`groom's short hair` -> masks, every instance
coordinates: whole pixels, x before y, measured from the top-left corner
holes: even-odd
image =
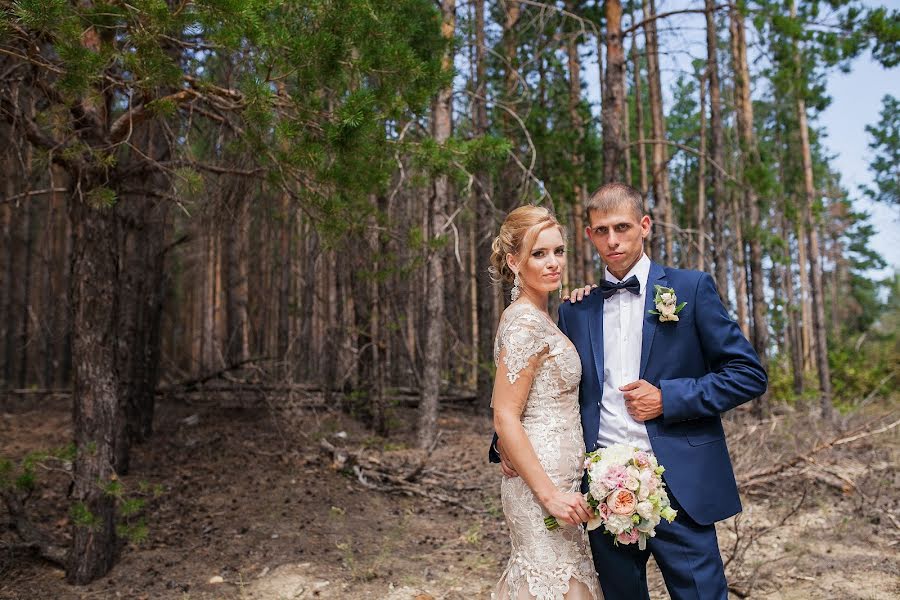
[[[632,211],[639,221],[645,213],[642,194],[635,188],[626,184],[618,182],[610,182],[602,185],[591,194],[585,207],[586,215],[590,218],[591,211],[596,211],[604,214],[619,209],[624,208]]]

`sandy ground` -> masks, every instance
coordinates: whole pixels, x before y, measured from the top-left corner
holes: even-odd
[[[350,418],[334,412],[305,412],[287,419],[264,408],[244,409],[203,408],[169,401],[159,406],[156,434],[151,443],[136,448],[132,472],[123,479],[133,490],[142,482],[161,485],[163,493],[146,507],[149,537],[140,544],[126,544],[119,563],[108,576],[83,588],[66,585],[61,568],[3,550],[3,543],[13,539],[6,514],[0,510],[0,600],[59,600],[105,598],[152,599],[248,599],[271,600],[327,599],[454,600],[488,598],[508,556],[508,542],[499,506],[499,473],[483,462],[490,423],[466,408],[449,410],[440,419],[441,438],[423,474],[478,513],[425,498],[383,493],[363,487],[349,469],[336,469],[320,445],[320,439],[349,450],[365,450],[384,463],[401,469],[415,461],[412,432],[400,429],[388,440],[376,437]],[[735,598],[798,599],[894,599],[900,597],[900,493],[897,465],[899,442],[896,428],[816,459],[828,462],[832,484],[794,475],[788,484],[765,485],[744,496],[745,511],[738,521],[720,523],[719,535]],[[0,456],[20,457],[30,450],[64,445],[70,437],[69,407],[56,403],[41,409],[0,415]],[[64,475],[49,474],[28,504],[34,519],[62,538],[67,531]],[[742,435],[747,426],[728,424],[737,466],[748,464],[741,456],[754,454],[759,435]],[[652,598],[668,598],[657,570],[651,565]],[[412,413],[398,411],[396,423],[415,422]],[[841,491],[835,480],[845,479],[857,488]],[[787,421],[778,428],[790,436],[791,426]]]

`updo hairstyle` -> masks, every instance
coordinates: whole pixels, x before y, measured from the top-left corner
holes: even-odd
[[[490,271],[496,282],[512,283],[515,275],[507,263],[506,257],[509,253],[519,257],[520,261],[530,253],[540,232],[549,227],[558,227],[564,240],[566,236],[565,230],[555,217],[547,208],[531,205],[524,205],[510,212],[501,226],[499,233],[492,242],[491,264]]]

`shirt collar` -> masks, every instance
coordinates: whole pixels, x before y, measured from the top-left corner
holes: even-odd
[[[605,270],[605,280],[616,283],[629,279],[632,275],[636,276],[641,286],[642,294],[646,288],[651,264],[649,257],[644,252],[641,257],[628,273],[620,280],[611,274],[607,266]]]

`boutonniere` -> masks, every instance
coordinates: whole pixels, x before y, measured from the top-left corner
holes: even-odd
[[[651,314],[659,316],[660,322],[675,321],[679,321],[678,313],[687,305],[686,301],[678,304],[676,295],[674,289],[658,285],[654,285],[656,292],[654,299],[656,310],[647,311]]]

